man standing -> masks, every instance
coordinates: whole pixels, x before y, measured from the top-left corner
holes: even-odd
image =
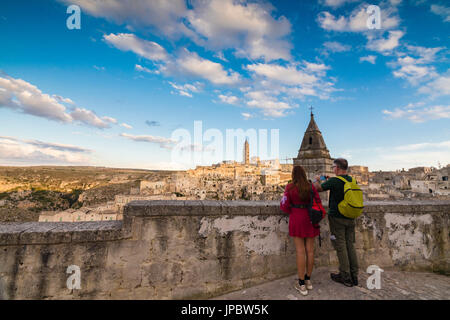
[[[354,285],[358,285],[358,265],[356,251],[354,246],[355,238],[355,223],[354,219],[346,217],[339,212],[338,205],[344,198],[344,182],[336,177],[329,178],[326,182],[320,184],[320,177],[316,175],[314,183],[316,190],[320,192],[330,190],[329,203],[329,210],[328,215],[330,231],[330,239],[337,253],[339,264],[339,273],[335,274],[330,274],[332,280],[350,287]],[[348,163],[346,159],[340,158],[334,160],[332,168],[335,175],[341,177],[350,182],[353,180],[348,174],[347,176]]]

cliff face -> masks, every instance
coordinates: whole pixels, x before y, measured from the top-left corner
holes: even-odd
[[[94,167],[0,167],[0,192],[7,192],[29,190],[35,189],[38,190],[45,190],[61,192],[71,192],[75,190],[86,190],[112,184],[119,184],[137,180],[155,172],[154,171],[121,169],[117,169]]]
[[[40,211],[47,211],[64,210],[70,208],[76,208],[81,206],[78,200],[79,195],[81,191],[77,191],[67,193],[43,190],[31,190],[0,193],[0,222],[18,222],[37,221]]]
[[[0,222],[17,222],[38,221],[40,211],[59,211],[71,208],[78,208],[84,205],[95,205],[113,200],[116,194],[129,194],[130,188],[136,186],[139,180],[151,176],[167,175],[171,173],[164,172],[141,170],[117,169],[94,167],[0,167]]]

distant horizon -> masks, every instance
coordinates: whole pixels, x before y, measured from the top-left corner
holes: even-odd
[[[137,170],[148,171],[171,171],[175,172],[180,171],[185,171],[194,169],[196,168],[192,168],[183,170],[179,169],[154,169],[140,168],[118,167],[96,166],[72,165],[6,165],[0,164],[0,168],[33,168],[37,167],[46,168],[67,168],[71,167],[76,168],[98,168],[124,170],[134,170],[139,171]],[[434,168],[439,170],[446,167],[450,165],[450,163],[447,163],[440,168],[432,166],[418,166],[406,168],[390,170],[370,170],[370,167],[364,165],[356,164],[349,164],[349,167],[356,166],[368,167],[369,172],[380,172],[378,171],[387,172],[400,172],[404,169],[406,171],[410,171],[408,170],[421,167],[430,168]],[[199,165],[196,167],[203,166],[207,166],[209,165]],[[293,165],[292,163],[288,163],[289,165]],[[211,166],[219,163],[214,164],[208,166]],[[286,163],[280,163],[280,165]],[[269,159],[272,160],[277,160],[275,159]],[[238,162],[242,165],[243,163]]]

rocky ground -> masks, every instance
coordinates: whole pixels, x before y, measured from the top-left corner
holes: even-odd
[[[301,295],[294,287],[297,276],[291,276],[246,289],[237,291],[214,298],[213,300],[450,300],[450,277],[432,273],[395,271],[389,270],[385,270],[381,274],[381,278],[380,289],[368,289],[367,280],[370,274],[364,272],[360,272],[359,281],[359,286],[347,287],[341,284],[334,282],[330,279],[330,272],[336,272],[336,270],[326,267],[321,267],[314,270],[311,280],[314,288],[305,296]]]

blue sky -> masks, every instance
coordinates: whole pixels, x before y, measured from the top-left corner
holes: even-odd
[[[436,166],[450,164],[450,78],[449,57],[450,7],[447,1],[407,0],[391,0],[366,2],[350,0],[290,1],[234,1],[230,0],[112,1],[79,0],[67,1],[8,1],[0,1],[0,165],[92,165],[114,167],[160,169],[181,169],[201,163],[182,163],[174,156],[175,130],[186,130],[194,137],[194,121],[202,121],[203,132],[216,128],[225,138],[227,129],[260,130],[279,130],[279,158],[295,158],[309,120],[309,106],[313,105],[315,117],[332,157],[345,156],[351,165],[366,165],[371,170],[392,170],[423,165]],[[381,17],[381,29],[368,29],[368,5],[379,5]],[[81,9],[80,29],[68,29],[66,22],[71,15],[65,11],[73,3]],[[196,155],[208,153],[208,142],[200,148],[192,139],[191,143]],[[249,153],[268,159],[271,155],[264,156],[253,142]],[[233,157],[241,161],[242,152],[239,146]]]

